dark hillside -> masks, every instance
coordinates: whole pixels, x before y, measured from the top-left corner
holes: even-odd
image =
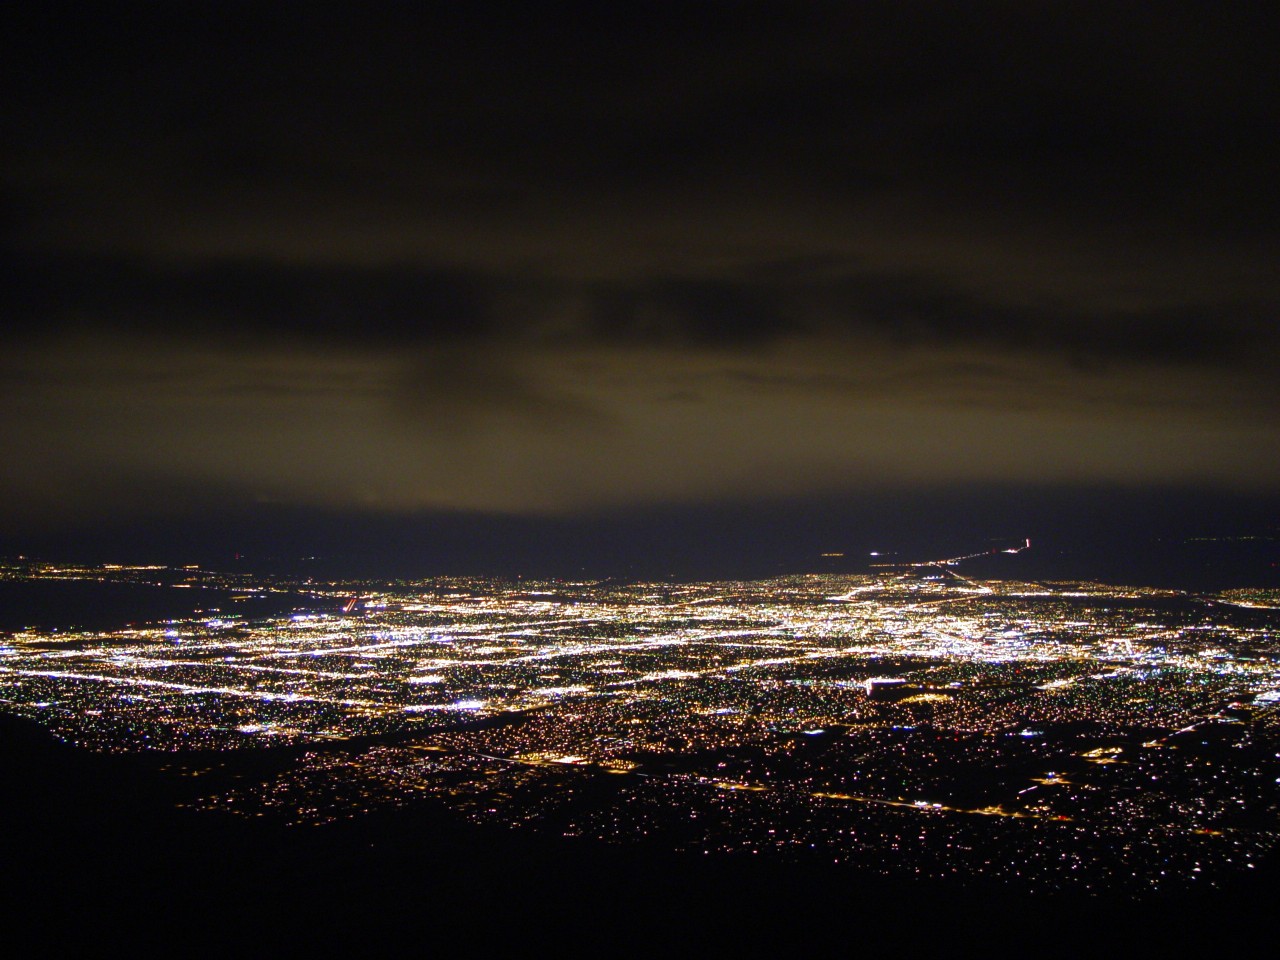
[[[51,947],[113,941],[187,943],[197,952],[235,945],[313,945],[407,943],[421,946],[595,947],[644,952],[683,943],[715,949],[771,944],[812,947],[834,936],[859,949],[954,949],[962,945],[1002,953],[1037,944],[1037,952],[1102,936],[1132,946],[1162,942],[1240,942],[1270,916],[1271,885],[1199,899],[1138,904],[1041,898],[1001,890],[965,889],[857,878],[844,871],[657,855],[481,829],[425,807],[378,815],[332,828],[289,828],[272,822],[236,820],[172,809],[159,774],[140,758],[93,755],[60,744],[31,722],[0,716],[4,876],[0,884],[9,928],[36,930]]]

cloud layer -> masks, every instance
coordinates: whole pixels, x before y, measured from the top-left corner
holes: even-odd
[[[1270,124],[1279,87],[1270,22],[1246,14],[1137,16],[1120,5],[898,4],[772,8],[646,7],[634,16],[561,6],[513,17],[476,9],[405,23],[352,14],[149,9],[63,19],[51,8],[8,59],[19,92],[0,126],[9,147],[0,173],[6,270],[3,305],[14,339],[0,362],[0,437],[12,460],[2,488],[15,513],[37,518],[146,506],[162,491],[222,489],[233,496],[343,507],[558,512],[653,503],[818,496],[890,486],[980,482],[1202,484],[1265,491],[1280,481],[1277,388],[1276,155]]]

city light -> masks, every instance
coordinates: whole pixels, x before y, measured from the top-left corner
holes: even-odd
[[[617,843],[645,843],[711,855],[747,850],[788,859],[824,859],[884,873],[1016,882],[1033,874],[1042,888],[1121,893],[1219,885],[1280,846],[1280,604],[1272,591],[1234,591],[1210,597],[1082,582],[1037,584],[926,577],[913,570],[862,576],[799,576],[752,582],[689,584],[518,583],[479,579],[307,584],[183,570],[180,582],[259,598],[294,592],[307,607],[254,618],[223,610],[104,631],[26,629],[0,644],[0,704],[91,750],[172,753],[175,766],[287,745],[304,748],[279,776],[191,796],[193,806],[314,825],[430,796],[477,820]],[[165,568],[24,566],[3,568],[6,579],[92,579],[149,584],[179,577]]]

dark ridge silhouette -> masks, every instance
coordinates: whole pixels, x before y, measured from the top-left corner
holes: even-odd
[[[409,945],[520,949],[552,947],[629,953],[676,946],[714,950],[817,945],[834,937],[859,950],[976,949],[998,954],[1035,948],[1039,954],[1104,936],[1111,945],[1132,948],[1204,940],[1222,948],[1263,929],[1277,888],[1273,874],[1216,894],[1145,902],[1038,895],[1033,880],[1025,890],[862,877],[832,866],[766,863],[747,856],[715,858],[660,853],[477,826],[429,804],[377,813],[327,827],[290,827],[281,822],[175,809],[175,789],[152,755],[95,755],[59,742],[31,721],[0,715],[0,815],[6,825],[0,847],[5,864],[0,890],[10,922],[37,931],[49,948],[107,942],[191,943],[197,952],[232,947]]]

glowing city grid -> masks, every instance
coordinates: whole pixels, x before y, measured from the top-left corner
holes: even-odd
[[[796,576],[756,582],[624,584],[438,579],[416,582],[297,582],[185,568],[9,564],[3,578],[89,580],[232,591],[235,599],[298,590],[312,601],[297,612],[260,619],[236,614],[234,601],[216,613],[102,631],[29,629],[0,636],[0,709],[37,719],[70,741],[99,751],[172,751],[175,771],[193,777],[250,749],[292,750],[280,774],[199,795],[193,806],[316,825],[382,808],[432,802],[491,825],[715,856],[729,854],[829,861],[884,874],[1017,883],[1036,889],[1128,893],[1218,886],[1248,873],[1280,843],[1280,593],[1246,589],[1207,596],[1093,583],[978,581],[939,566],[860,576]]]

